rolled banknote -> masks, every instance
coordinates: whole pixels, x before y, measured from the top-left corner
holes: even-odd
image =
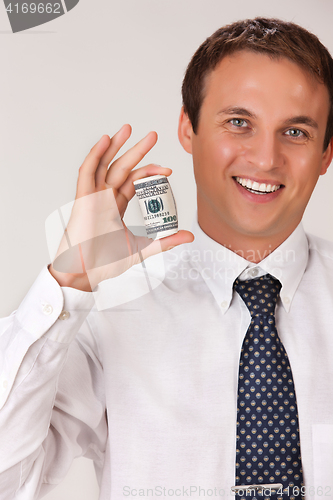
[[[178,232],[178,221],[177,210],[175,200],[167,177],[160,175],[156,175],[137,180],[133,182],[145,224],[147,236],[155,239],[159,239]]]

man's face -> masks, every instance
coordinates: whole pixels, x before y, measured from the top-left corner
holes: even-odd
[[[298,66],[285,58],[272,60],[268,56],[248,51],[242,51],[224,58],[214,71],[207,76],[197,134],[193,133],[192,128],[186,115],[181,113],[179,135],[184,148],[193,155],[194,170],[197,184],[199,223],[203,230],[214,239],[236,251],[241,248],[244,241],[256,243],[269,240],[274,248],[287,238],[299,223],[319,176],[325,173],[331,159],[331,146],[323,153],[323,146],[329,107],[329,98],[327,88]]]

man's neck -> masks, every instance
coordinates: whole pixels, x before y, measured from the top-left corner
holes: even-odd
[[[205,223],[199,216],[198,221],[199,225],[204,232],[212,239],[250,262],[257,263],[261,262],[287,239],[293,231],[278,232],[278,234],[258,235],[257,236],[240,233],[227,229],[224,227],[219,227]]]

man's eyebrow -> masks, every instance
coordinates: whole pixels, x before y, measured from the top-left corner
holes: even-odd
[[[309,117],[304,115],[299,115],[301,116],[296,116],[286,120],[284,124],[287,126],[289,126],[297,124],[304,124],[316,129],[318,129],[318,123],[313,119]]]
[[[255,118],[255,115],[245,108],[239,107],[235,106],[237,107],[228,107],[221,110],[216,114],[220,115],[223,114],[236,115],[240,115]]]

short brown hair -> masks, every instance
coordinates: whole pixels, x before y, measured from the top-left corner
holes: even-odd
[[[324,150],[326,149],[333,135],[333,60],[329,52],[316,36],[305,29],[291,22],[286,22],[276,19],[256,18],[236,22],[219,29],[203,42],[192,58],[187,68],[182,87],[182,93],[184,110],[191,122],[194,133],[197,133],[201,107],[204,97],[204,85],[206,76],[210,73],[225,56],[241,50],[248,50],[266,54],[273,58],[285,57],[302,67],[315,76],[321,83],[325,84],[328,90],[330,99],[330,108],[324,143]]]

